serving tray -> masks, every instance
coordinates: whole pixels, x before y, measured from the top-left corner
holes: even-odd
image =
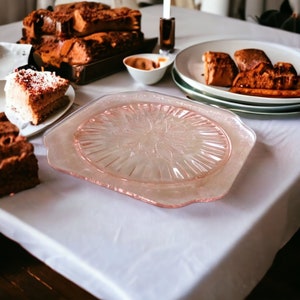
[[[123,59],[127,56],[140,53],[149,52],[151,53],[157,44],[158,38],[148,38],[150,39],[145,39],[142,45],[109,57],[88,64],[82,65],[71,65],[63,63],[60,68],[48,67],[44,69],[51,71],[55,71],[59,75],[79,85],[84,85],[91,82],[96,80],[107,76],[120,71],[124,68]],[[40,58],[36,53],[33,53],[33,59],[36,65],[40,68],[44,65]]]
[[[104,96],[82,108],[46,132],[44,139],[48,152],[48,162],[55,169],[105,187],[151,204],[163,207],[180,207],[196,202],[207,202],[216,200],[221,198],[228,192],[246,160],[255,143],[255,133],[242,122],[239,117],[231,112],[221,109],[183,99],[149,91],[138,91],[113,94]],[[58,144],[57,140],[64,141]]]

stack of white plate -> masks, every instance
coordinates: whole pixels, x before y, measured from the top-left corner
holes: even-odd
[[[230,40],[226,39],[206,42],[194,45],[179,52],[175,59],[172,71],[173,79],[177,86],[186,93],[189,98],[199,101],[218,106],[230,109],[237,112],[268,115],[283,115],[300,113],[300,98],[281,98],[261,97],[230,93],[228,88],[219,87],[206,85],[204,78],[202,56],[204,52],[209,51],[226,52],[233,58],[234,52],[241,49],[254,48],[263,50],[274,64],[277,62],[288,62],[294,65],[296,71],[300,74],[299,64],[300,58],[300,52],[295,49],[290,48],[280,45],[261,41],[243,40]]]

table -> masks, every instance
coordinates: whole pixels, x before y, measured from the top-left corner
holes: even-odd
[[[41,184],[34,188],[0,200],[0,232],[21,244],[24,248],[57,271],[100,299],[166,299],[243,299],[254,287],[270,266],[276,253],[298,229],[300,224],[299,174],[300,120],[298,115],[282,118],[242,115],[242,120],[256,132],[257,141],[255,146],[229,193],[217,202],[193,204],[179,209],[167,209],[153,206],[54,170],[48,164],[42,134],[30,139],[34,146],[39,162]],[[224,38],[244,38],[271,41],[300,49],[300,40],[298,35],[234,19],[173,7],[172,14],[176,19],[176,48],[181,49],[202,41]],[[176,86],[169,75],[156,85],[147,88],[136,83],[124,71],[86,85],[76,87],[76,104],[83,105],[102,95],[116,92],[146,89],[181,97],[185,96]],[[142,9],[142,27],[146,37],[158,36],[158,20],[163,9],[159,5]],[[0,41],[14,42],[21,36],[21,22],[1,26]]]

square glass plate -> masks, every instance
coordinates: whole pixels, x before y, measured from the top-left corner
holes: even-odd
[[[135,91],[106,95],[85,106],[46,132],[44,139],[48,152],[48,162],[55,169],[86,180],[151,204],[163,207],[179,207],[196,202],[204,202],[213,201],[221,198],[228,192],[254,145],[256,138],[255,133],[242,122],[239,117],[231,112],[221,109],[183,99],[149,91]]]

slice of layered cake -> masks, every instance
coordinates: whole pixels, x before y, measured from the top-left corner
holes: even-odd
[[[43,72],[30,69],[21,69],[8,75],[5,86],[6,106],[9,110],[15,112],[25,122],[23,123],[29,122],[34,125],[38,125],[55,112],[69,103],[69,99],[65,94],[70,84],[69,81],[59,76],[52,72]]]
[[[7,119],[4,113],[0,113],[0,197],[19,192],[23,190],[31,188],[39,184],[40,182],[38,175],[38,162],[34,152],[34,148],[32,144],[27,141],[25,137],[19,135],[18,128]]]

